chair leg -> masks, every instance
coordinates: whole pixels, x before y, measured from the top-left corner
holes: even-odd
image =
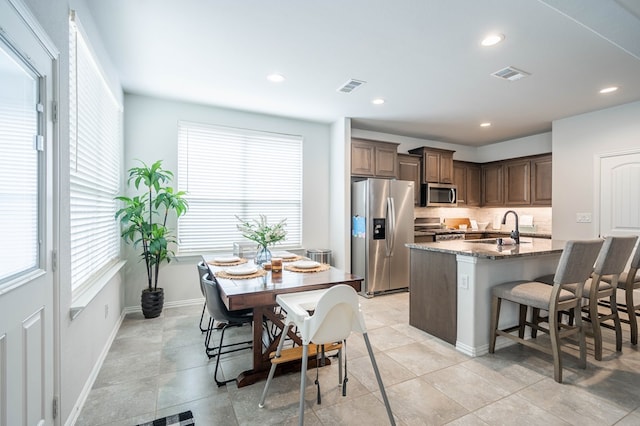
[[[299,426],[304,426],[304,405],[305,397],[306,381],[306,377],[308,361],[308,351],[309,345],[304,343],[303,347],[302,360],[301,374],[300,395],[299,418]]]
[[[593,300],[589,299],[589,319],[591,323],[594,341],[594,356],[596,360],[601,361],[602,359],[602,335],[598,310],[597,298],[595,296]]]
[[[501,303],[501,299],[495,296],[492,296],[491,309],[490,334],[489,353],[494,353],[497,335],[497,331],[499,320],[500,311]]]
[[[525,330],[526,322],[527,306],[523,304],[519,305],[519,325],[518,334],[519,338],[524,339]]]
[[[389,419],[391,425],[394,426],[396,425],[392,412],[388,398],[383,384],[379,371],[375,358],[367,333],[364,331],[363,335],[367,349],[374,371],[381,393]]]
[[[622,350],[622,332],[618,309],[617,308],[616,293],[617,292],[613,291],[610,297],[610,306],[613,318],[616,338],[616,351],[619,352]]]
[[[562,383],[562,363],[560,347],[558,316],[555,312],[549,312],[548,318],[549,324],[549,332],[551,344],[551,349],[553,358],[554,370],[554,380],[559,383]]]
[[[625,302],[626,302],[628,318],[630,326],[631,340],[631,345],[637,345],[638,337],[638,326],[636,312],[636,305],[634,304],[633,293],[633,286],[630,286],[630,289],[625,290],[626,295]]]
[[[580,356],[579,357],[579,366],[584,369],[587,365],[586,360],[586,340],[584,324],[583,323],[579,305],[572,310],[571,318],[575,320],[575,325],[578,329],[578,339]]]
[[[200,327],[201,332],[206,332],[208,328],[203,328],[202,321],[203,323],[206,306],[206,301],[203,305],[202,313],[201,316],[199,324],[199,329]],[[209,323],[209,327],[211,327],[211,323],[210,325]],[[210,323],[210,321],[208,322]]]
[[[259,408],[263,408],[268,390],[270,386],[272,380],[274,376],[277,365],[278,364],[272,363],[270,369],[266,384],[261,397],[259,404]],[[281,356],[282,351],[284,343],[286,339],[285,338],[288,332],[292,325],[287,325],[283,330],[277,348],[275,357],[277,358]]]
[[[538,308],[532,308],[532,322],[535,326],[531,328],[531,338],[534,339],[537,337],[537,327],[540,322],[541,322],[540,313],[540,309]]]

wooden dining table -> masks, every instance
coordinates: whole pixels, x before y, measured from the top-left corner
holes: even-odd
[[[363,278],[333,267],[323,271],[315,272],[295,272],[287,270],[286,267],[280,272],[266,271],[266,275],[261,277],[245,279],[241,277],[230,278],[216,277],[219,284],[220,294],[225,305],[230,311],[250,308],[253,309],[253,347],[252,368],[241,373],[237,378],[237,386],[241,387],[249,385],[266,378],[271,364],[269,354],[275,351],[284,327],[283,317],[277,310],[276,295],[314,290],[325,289],[338,284],[346,284],[352,286],[356,291],[360,291]],[[279,373],[284,373],[290,371],[299,371],[299,364],[287,366],[283,365],[279,367]],[[293,331],[288,329],[288,337],[298,344],[302,344],[299,338]],[[226,268],[220,266],[216,266],[207,261],[210,270],[213,274]],[[266,324],[273,325],[277,328],[278,332],[274,333],[266,329]]]

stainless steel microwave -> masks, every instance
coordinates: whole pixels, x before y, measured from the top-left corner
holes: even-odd
[[[457,185],[452,184],[426,183],[421,185],[420,205],[424,207],[453,207],[457,206]]]

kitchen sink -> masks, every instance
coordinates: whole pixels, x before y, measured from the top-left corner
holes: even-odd
[[[490,244],[497,244],[498,240],[499,239],[493,238],[488,238],[486,239],[465,240],[466,243],[471,243]],[[531,241],[529,240],[525,240],[521,239],[519,244],[524,244],[531,243]],[[515,245],[513,244],[504,244],[507,245]],[[505,239],[507,238],[506,236]]]

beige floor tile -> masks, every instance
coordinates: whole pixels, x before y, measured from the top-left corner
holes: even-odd
[[[569,425],[570,424],[522,398],[517,395],[512,395],[485,406],[475,411],[474,414],[485,422],[490,425],[511,425],[526,426],[530,425],[561,426]]]
[[[316,415],[323,425],[366,425],[377,426],[388,425],[389,421],[384,404],[371,394],[367,394],[360,397],[341,403],[328,406],[315,410]]]
[[[409,370],[418,376],[445,368],[450,366],[456,364],[456,360],[444,356],[432,350],[421,342],[417,342],[389,350],[384,353],[392,358],[405,368]]]

